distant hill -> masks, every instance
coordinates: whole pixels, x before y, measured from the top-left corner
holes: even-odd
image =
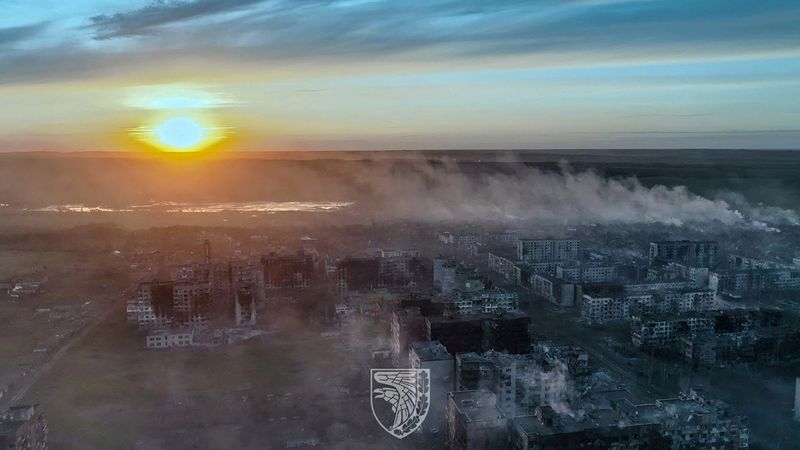
[[[760,203],[800,210],[800,152],[788,151],[718,150],[567,150],[561,151],[487,150],[451,151],[338,152],[228,153],[188,159],[163,157],[159,155],[91,152],[75,153],[0,153],[0,202],[15,207],[40,207],[65,204],[103,205],[121,207],[159,202],[352,201],[371,211],[414,211],[415,202],[426,202],[429,208],[436,208],[429,197],[439,195],[444,208],[477,200],[487,205],[502,204],[513,197],[514,207],[522,211],[530,200],[531,207],[550,201],[543,192],[551,188],[536,182],[539,171],[577,173],[590,170],[600,176],[593,181],[636,177],[646,189],[656,185],[687,187],[690,192],[712,199],[739,195],[755,206]],[[569,185],[552,186],[552,201],[560,202],[557,190]]]

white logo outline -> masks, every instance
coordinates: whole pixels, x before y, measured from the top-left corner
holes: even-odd
[[[430,406],[430,369],[370,369],[370,405],[374,416],[379,425],[389,434],[399,439],[403,439],[418,429],[422,424],[427,416]],[[390,404],[395,415],[393,423],[389,425],[384,424],[377,414],[374,402],[378,399],[383,400]],[[382,387],[376,387],[376,383]]]

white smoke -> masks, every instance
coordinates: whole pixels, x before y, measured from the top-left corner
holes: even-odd
[[[800,225],[800,215],[794,210],[761,204],[753,205],[749,202],[740,194],[732,192],[726,192],[717,197],[737,210],[741,211],[744,216],[750,219],[751,224],[754,228],[763,229],[767,231],[780,231],[770,225]]]
[[[653,223],[682,226],[686,224],[715,222],[721,224],[771,229],[771,224],[799,224],[800,220],[794,211],[773,207],[751,207],[742,197],[736,197],[736,206],[724,198],[711,199],[692,193],[684,186],[669,187],[661,185],[646,187],[635,178],[605,178],[593,170],[578,171],[563,163],[558,171],[545,171],[520,165],[518,169],[506,172],[477,170],[468,174],[463,167],[448,161],[416,163],[410,167],[375,165],[355,176],[353,182],[360,192],[374,199],[374,204],[366,205],[375,215],[388,219],[401,219],[443,221],[515,220],[548,223],[592,224]]]
[[[576,416],[568,402],[575,396],[574,387],[567,366],[562,362],[556,360],[554,364],[546,369],[538,366],[532,367],[521,376],[519,382],[525,383],[527,389],[534,398],[536,404],[550,406],[557,413],[563,415]],[[517,410],[525,410],[525,405],[519,404]],[[528,402],[532,399],[527,399]]]

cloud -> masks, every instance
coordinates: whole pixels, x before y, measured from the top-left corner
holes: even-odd
[[[136,36],[142,36],[155,33],[158,28],[196,18],[218,14],[244,8],[249,5],[263,2],[265,0],[203,0],[191,1],[169,0],[161,0],[154,2],[147,6],[135,10],[108,15],[98,15],[91,18],[91,27],[94,31],[94,39],[100,40]]]
[[[388,119],[363,134],[342,136],[341,127],[330,138],[374,148],[585,146],[664,147],[796,147],[795,132],[726,135],[702,130],[751,125],[753,129],[790,128],[792,105],[784,104],[797,88],[796,66],[800,57],[800,5],[796,1],[696,0],[651,1],[641,0],[415,0],[401,1],[323,0],[166,0],[134,5],[120,1],[76,2],[77,7],[51,12],[33,2],[22,2],[26,14],[14,14],[13,21],[30,20],[34,25],[0,28],[0,85],[70,82],[91,83],[98,78],[130,86],[184,80],[240,86],[270,86],[291,79],[302,92],[318,91],[320,79],[340,79],[343,86],[314,104],[286,96],[291,106],[336,103],[356,115],[363,114],[365,99],[378,106],[369,109]],[[450,119],[446,126],[430,130],[445,121],[436,119],[423,128],[408,119],[392,97],[423,99]],[[542,136],[545,122],[569,115],[597,115],[587,128],[606,126],[615,135],[577,135],[577,120],[565,120],[557,137]],[[477,138],[464,138],[458,123],[470,125],[480,114],[492,118]],[[441,74],[441,87],[435,95],[419,95],[419,85],[432,83],[415,75]],[[362,95],[370,77],[386,82],[384,86],[369,85],[382,95]],[[633,134],[626,131],[663,129],[690,133]],[[501,126],[495,112],[502,106],[512,120]],[[83,123],[93,111],[84,105],[75,111]],[[534,126],[507,131],[527,117]],[[712,117],[690,116],[701,104]],[[393,127],[404,130],[398,139],[383,132]],[[641,120],[626,123],[618,118],[633,114]],[[317,122],[329,128],[340,125],[326,118]],[[736,95],[722,96],[721,89],[736,90]],[[705,61],[703,67],[685,61]],[[107,98],[115,96],[111,82]],[[50,115],[40,114],[43,125]],[[671,86],[676,95],[664,93]]]
[[[186,44],[220,42],[229,47],[261,48],[267,56],[317,56],[330,54],[373,55],[421,50],[442,45],[449,46],[442,52],[463,56],[533,53],[563,50],[583,50],[619,46],[645,48],[683,45],[694,41],[704,45],[723,44],[733,50],[737,42],[748,47],[799,46],[800,32],[795,26],[800,15],[800,9],[791,2],[778,1],[765,5],[742,0],[702,2],[681,1],[665,2],[630,1],[563,1],[549,0],[527,1],[509,0],[496,2],[439,0],[401,2],[281,1],[245,0],[198,0],[193,2],[164,1],[131,11],[92,17],[90,26],[97,40],[185,32],[180,26],[190,21],[192,38]],[[241,10],[252,6],[248,13],[226,21],[225,14]]]
[[[371,64],[396,59],[431,64],[470,60],[527,56],[529,65],[554,64],[565,61],[591,63],[626,60],[650,61],[692,57],[700,58],[800,52],[800,7],[796,2],[777,1],[766,4],[746,0],[678,1],[618,1],[506,0],[490,2],[474,0],[379,1],[363,2],[327,0],[214,0],[178,1],[162,0],[140,8],[83,17],[83,27],[58,27],[59,42],[70,42],[72,57],[84,60],[92,69],[119,63],[117,56],[130,56],[132,63],[120,62],[133,68],[143,54],[157,60],[189,58],[267,64],[271,67],[295,63],[312,64],[363,62]],[[35,60],[45,58],[57,48],[28,49],[24,54],[0,54],[0,65],[6,65],[7,59]],[[48,70],[25,71],[27,77],[53,77],[62,71],[58,65],[46,65]],[[12,39],[29,31],[22,27],[0,31]],[[8,77],[27,69],[7,69]]]
[[[12,27],[0,28],[0,46],[10,46],[19,42],[27,40],[40,34],[48,26],[48,22],[41,22],[36,24]]]

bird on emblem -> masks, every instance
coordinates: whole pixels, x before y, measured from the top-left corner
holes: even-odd
[[[401,429],[405,423],[411,418],[415,410],[417,402],[417,376],[414,372],[408,371],[398,371],[379,371],[374,373],[374,380],[379,383],[388,386],[374,389],[375,398],[384,400],[390,404],[395,415],[391,430]]]

